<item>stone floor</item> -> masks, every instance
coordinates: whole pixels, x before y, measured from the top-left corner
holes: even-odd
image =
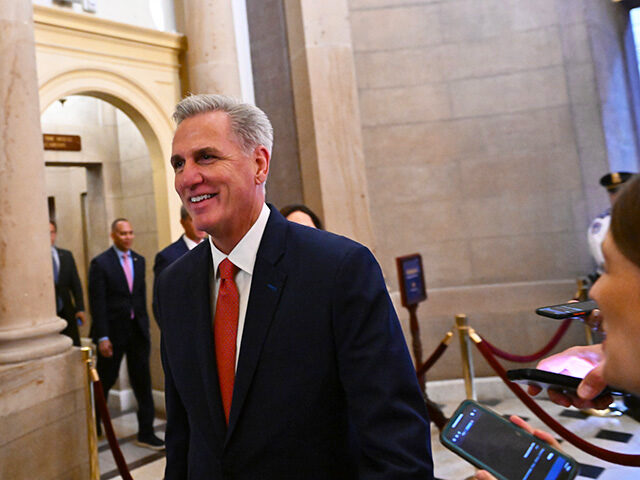
[[[546,400],[540,400],[543,408],[576,434],[601,447],[616,451],[628,453],[640,453],[640,423],[625,415],[616,417],[602,417],[588,416],[574,409],[565,409]],[[135,480],[162,480],[165,463],[164,454],[135,446],[134,442],[137,425],[135,413],[129,412],[114,417],[114,426],[132,475]],[[566,442],[562,442],[564,451],[575,458],[582,467],[578,479],[622,480],[640,478],[640,469],[615,465],[600,460],[582,452]],[[439,442],[437,429],[432,428],[432,444],[436,478],[443,480],[463,480],[474,473],[473,467],[443,447]],[[516,398],[510,392],[506,393],[498,388],[485,388],[484,398],[479,395],[480,402],[503,415],[517,414],[528,420],[535,427],[548,429]],[[101,480],[120,479],[113,458],[106,441],[102,440],[99,445],[99,453]],[[446,388],[455,395],[435,391],[434,397],[442,404],[444,412],[447,416],[451,415],[459,403],[463,399],[455,389]],[[156,420],[156,433],[163,438],[165,426],[164,420]],[[487,397],[486,391],[498,392],[499,399]],[[442,402],[444,396],[450,397],[450,401]]]

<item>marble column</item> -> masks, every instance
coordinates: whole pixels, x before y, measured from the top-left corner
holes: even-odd
[[[374,239],[370,216],[361,126],[347,0],[284,0],[288,35],[291,70],[299,145],[304,202],[324,217],[327,229],[354,239],[374,249]]]
[[[52,264],[48,227],[45,187],[45,174],[40,117],[31,1],[0,0],[0,96],[3,100],[0,106],[0,364],[20,362],[63,352],[71,346],[71,340],[59,333],[67,323],[55,315]]]
[[[176,0],[176,22],[179,29],[187,35],[186,63],[188,78],[183,80],[186,84],[186,92],[193,93],[218,93],[242,98],[242,94],[236,44],[232,4],[232,0]]]

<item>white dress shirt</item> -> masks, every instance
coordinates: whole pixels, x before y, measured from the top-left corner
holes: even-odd
[[[213,304],[217,305],[217,296],[220,283],[220,275],[217,266],[227,257],[239,269],[235,277],[235,281],[239,294],[239,313],[236,343],[236,369],[239,356],[242,336],[245,320],[254,267],[258,250],[270,213],[269,208],[264,203],[259,217],[250,229],[229,254],[228,256],[217,249],[210,236],[209,239],[211,248],[215,278],[212,295],[214,300]]]
[[[193,248],[199,244],[199,242],[196,242],[187,237],[184,233],[182,236],[182,239],[186,245],[188,249],[188,250],[192,250]]]

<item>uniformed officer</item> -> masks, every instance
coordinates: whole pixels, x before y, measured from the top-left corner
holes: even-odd
[[[592,221],[588,233],[588,241],[590,252],[596,264],[596,278],[603,273],[604,259],[601,247],[603,241],[608,231],[610,222],[611,208],[609,207]],[[635,174],[628,172],[612,172],[603,176],[599,182],[608,191],[611,206],[614,204],[618,192],[621,186]]]

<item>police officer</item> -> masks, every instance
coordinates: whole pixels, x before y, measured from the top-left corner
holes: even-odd
[[[588,241],[590,252],[596,264],[596,271],[594,280],[603,273],[604,259],[601,247],[603,241],[609,228],[611,212],[611,208],[609,207],[591,222],[588,233]],[[628,172],[612,172],[603,176],[599,182],[608,191],[611,206],[612,206],[622,185],[631,178],[635,174]]]

